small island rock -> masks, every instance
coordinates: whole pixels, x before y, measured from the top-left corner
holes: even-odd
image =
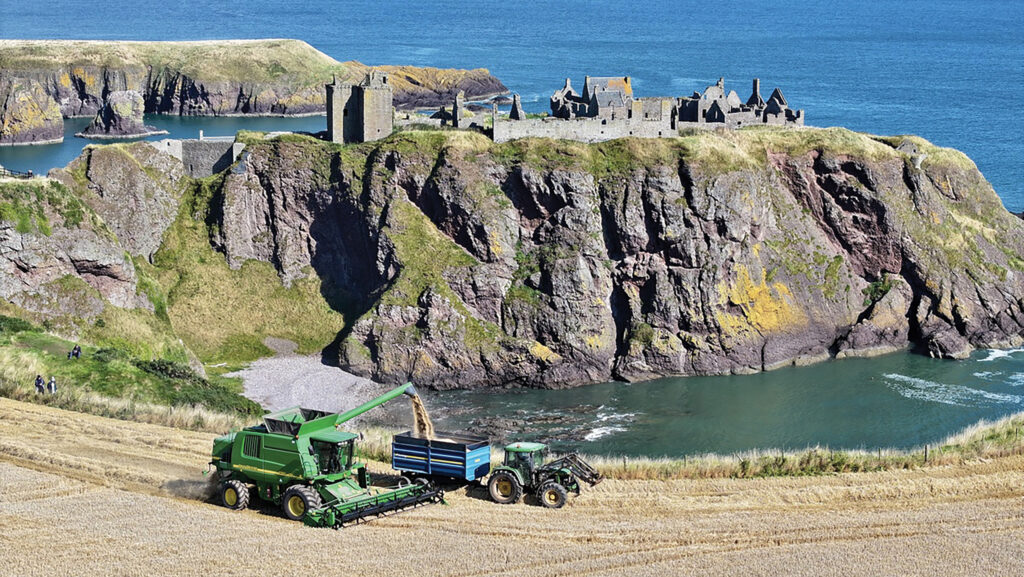
[[[166,132],[144,124],[143,119],[145,104],[143,97],[139,92],[131,90],[113,92],[108,95],[103,106],[86,129],[75,136],[94,139],[143,137],[158,134],[166,134]]]

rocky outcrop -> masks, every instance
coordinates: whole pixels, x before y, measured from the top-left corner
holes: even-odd
[[[865,356],[909,348],[938,357],[959,357],[978,346],[1014,346],[1024,342],[1024,221],[1007,212],[975,166],[960,153],[913,138],[914,153],[896,149],[902,142],[832,129],[764,129],[655,140],[626,139],[591,145],[535,139],[496,144],[479,134],[438,131],[398,133],[382,141],[340,148],[302,135],[250,142],[232,170],[199,183],[184,176],[181,164],[144,143],[91,147],[56,177],[67,186],[27,194],[8,185],[3,215],[0,295],[32,311],[62,305],[86,313],[100,302],[151,308],[134,275],[147,271],[150,289],[166,278],[166,318],[187,319],[171,298],[199,294],[201,278],[176,286],[183,262],[168,268],[167,258],[218,259],[220,250],[241,284],[275,270],[285,286],[274,311],[325,302],[344,315],[344,328],[323,354],[353,372],[385,382],[411,381],[438,388],[520,385],[558,387],[613,379],[753,372],[836,357]],[[59,299],[72,284],[97,300]],[[41,212],[16,198],[46,199]],[[151,266],[125,255],[150,257],[164,247]],[[210,322],[233,322],[227,313],[209,316]],[[58,305],[35,295],[57,295]]]
[[[324,86],[335,74],[340,80],[361,81],[368,67],[357,62],[340,63],[299,40],[249,40],[198,42],[121,42],[0,40],[0,70],[8,75],[38,82],[57,104],[65,117],[93,116],[101,111],[106,93],[133,90],[143,95],[146,113],[185,115],[292,115],[325,113],[326,107]],[[508,92],[502,83],[485,70],[451,70],[405,66],[382,67],[392,74],[396,107],[435,106],[448,101],[460,90],[465,90],[470,99]]]
[[[0,70],[0,145],[25,144],[39,144],[63,141],[64,125],[60,109],[39,83],[31,79],[17,78],[3,75]]]
[[[86,129],[76,135],[84,138],[101,139],[109,139],[139,137],[162,134],[167,134],[167,132],[144,124],[143,120],[145,105],[142,95],[133,90],[111,92],[107,96],[103,106]]]
[[[122,249],[130,254],[150,260],[160,247],[164,233],[177,216],[182,192],[188,180],[182,162],[148,144],[142,142],[115,146],[87,147],[82,154],[65,168],[51,172],[51,176],[77,192],[80,199],[97,214],[116,236]],[[84,187],[76,187],[76,183],[87,183]]]
[[[938,357],[957,357],[978,346],[1007,346],[1021,343],[1024,236],[1021,220],[1006,211],[972,163],[959,153],[914,140],[924,159],[895,150],[898,143],[835,129],[700,134],[678,140],[623,140],[595,145],[528,140],[496,145],[482,137],[436,133],[399,134],[381,143],[342,154],[312,141],[271,142],[253,147],[222,188],[223,211],[215,240],[234,267],[252,258],[275,264],[285,283],[300,277],[310,266],[336,290],[328,296],[346,313],[348,328],[339,336],[337,357],[344,368],[388,383],[410,379],[439,388],[498,385],[564,386],[620,378],[752,372],[839,356],[868,355],[910,347]]]
[[[0,185],[0,198],[5,209],[0,225],[0,297],[28,311],[42,313],[47,316],[65,315],[90,320],[98,316],[108,303],[124,308],[146,306],[145,298],[136,294],[137,278],[132,261],[109,229],[62,184],[44,179]],[[26,194],[34,197],[35,202],[28,204],[18,198]]]

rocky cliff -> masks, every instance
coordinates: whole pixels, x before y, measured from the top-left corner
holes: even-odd
[[[959,357],[975,347],[1020,345],[1024,331],[1024,222],[1006,211],[987,182],[965,155],[915,139],[873,137],[838,129],[755,129],[658,140],[623,140],[591,145],[535,139],[496,144],[476,133],[402,131],[380,142],[343,147],[295,135],[266,140],[250,135],[245,155],[229,172],[198,183],[181,176],[180,167],[143,144],[115,152],[142,161],[134,184],[112,176],[122,164],[108,147],[93,148],[68,169],[66,180],[121,238],[126,251],[152,259],[151,276],[177,334],[204,359],[219,358],[246,340],[281,335],[317,347],[348,370],[386,382],[410,380],[437,388],[518,385],[558,387],[620,378],[752,372],[835,357],[871,355],[907,348],[938,357]],[[152,217],[144,223],[113,215],[148,178],[155,184],[143,203]],[[275,271],[280,287],[272,287],[262,271]],[[289,322],[269,326],[279,314]],[[146,227],[143,238],[126,239]]]
[[[335,75],[344,80],[360,80],[368,67],[357,62],[340,63],[299,40],[265,40],[185,42],[126,42],[1,40],[0,45],[0,74],[37,82],[58,105],[64,117],[91,116],[101,111],[107,93],[132,90],[144,95],[146,112],[185,115],[288,115],[326,112],[324,85]],[[471,98],[508,92],[502,83],[485,70],[450,70],[401,66],[387,66],[394,78],[395,104],[400,107],[433,106],[448,102],[461,89]]]
[[[225,178],[218,242],[234,267],[251,258],[273,263],[286,283],[312,267],[335,288],[348,316],[338,347],[341,366],[388,383],[409,379],[441,387],[508,384],[563,386],[619,378],[751,372],[838,356],[867,355],[909,347],[940,357],[960,357],[973,347],[1021,343],[1024,238],[1020,220],[1008,213],[973,164],[962,154],[914,139],[919,155],[897,151],[900,139],[875,138],[838,129],[764,130],[696,135],[676,140],[622,140],[593,146],[530,139],[499,146],[472,134],[412,133],[398,135],[378,145],[337,150],[310,140],[253,145],[244,163]]]
[[[108,94],[101,109],[86,128],[75,136],[97,139],[110,139],[130,137],[140,137],[168,133],[154,127],[145,125],[144,120],[145,103],[142,95],[135,91],[114,91]]]
[[[64,123],[59,106],[47,93],[41,84],[31,79],[8,77],[0,69],[0,145],[15,144],[31,144],[62,141],[64,133]]]

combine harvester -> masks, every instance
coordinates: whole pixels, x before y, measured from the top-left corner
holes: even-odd
[[[443,502],[443,492],[427,480],[386,488],[371,487],[364,463],[354,462],[354,444],[359,435],[338,430],[338,426],[372,409],[403,395],[418,399],[413,384],[407,383],[350,411],[335,414],[296,407],[264,415],[264,423],[214,439],[211,464],[220,474],[219,492],[222,504],[230,509],[243,509],[249,505],[252,484],[258,497],[281,506],[286,517],[316,527],[338,527],[361,519],[426,503]]]

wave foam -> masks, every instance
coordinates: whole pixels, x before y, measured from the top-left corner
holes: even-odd
[[[983,406],[987,404],[1014,404],[1019,405],[1024,403],[1024,396],[990,392],[961,385],[951,385],[895,373],[890,373],[882,376],[890,380],[890,388],[907,398],[929,401],[958,406],[971,407]]]
[[[978,361],[979,362],[990,362],[996,360],[1012,357],[1013,354],[1024,351],[1024,348],[1017,348],[1013,349],[1004,350],[1000,349],[989,349],[987,357]]]
[[[616,426],[607,426],[603,427],[597,427],[592,430],[583,437],[585,441],[594,441],[614,433],[626,431],[626,427]]]

